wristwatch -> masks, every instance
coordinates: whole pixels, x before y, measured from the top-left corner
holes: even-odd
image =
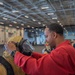
[[[17,51],[19,50],[14,50],[11,52],[11,55],[13,58],[16,52]]]

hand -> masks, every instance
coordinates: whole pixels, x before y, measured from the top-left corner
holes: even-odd
[[[12,53],[12,51],[16,50],[16,47],[14,43],[12,42],[10,42],[4,45],[6,51],[10,54]]]
[[[14,57],[15,54],[17,50],[16,51],[16,46],[14,42],[10,42],[4,45],[4,46],[7,53],[13,57]]]
[[[8,42],[7,46],[9,50],[13,50],[11,51],[16,50],[16,47],[14,42]]]

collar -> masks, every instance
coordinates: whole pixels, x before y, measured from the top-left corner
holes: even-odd
[[[70,41],[68,40],[66,40],[60,44],[55,48],[57,48],[63,45],[71,45]]]

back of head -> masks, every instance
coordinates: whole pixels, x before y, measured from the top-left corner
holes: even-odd
[[[63,35],[63,27],[57,23],[53,23],[47,26],[48,27],[50,31],[53,31],[60,35]]]

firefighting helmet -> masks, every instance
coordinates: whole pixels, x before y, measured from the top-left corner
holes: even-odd
[[[23,38],[21,36],[13,36],[15,37],[11,37],[7,42],[14,41],[12,42],[19,43]]]
[[[21,53],[29,56],[30,54],[31,56],[31,54],[34,49],[34,47],[30,44],[28,40],[24,39],[20,36],[14,36],[16,37],[11,37],[8,41],[8,42],[12,42],[10,41],[15,42],[16,47],[18,48]]]

